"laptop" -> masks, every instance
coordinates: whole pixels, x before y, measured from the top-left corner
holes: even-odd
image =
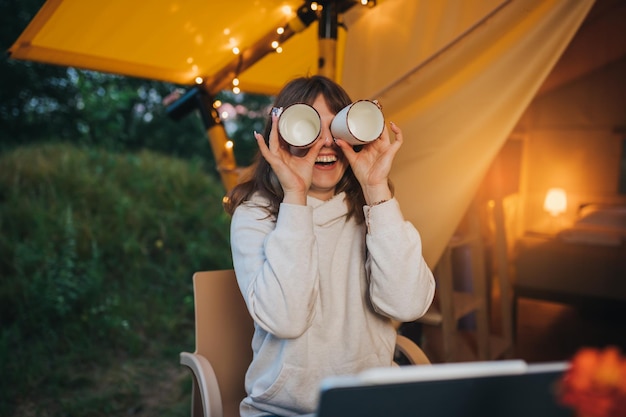
[[[387,417],[406,416],[429,417],[572,417],[572,411],[559,405],[556,400],[556,384],[569,365],[563,361],[538,364],[529,364],[521,360],[503,360],[497,361],[471,362],[408,366],[372,369],[354,376],[338,376],[327,378],[322,382],[316,417]]]

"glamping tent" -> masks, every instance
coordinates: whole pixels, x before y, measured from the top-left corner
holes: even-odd
[[[425,256],[434,265],[458,225],[489,166],[528,105],[574,35],[594,2],[590,0],[496,0],[474,1],[452,0],[429,2],[405,0],[385,0],[362,8],[358,4],[338,13],[335,76],[354,98],[379,99],[388,118],[403,127],[407,140],[396,162],[392,178],[407,218],[416,224],[423,236]],[[183,85],[207,87],[211,95],[237,78],[242,91],[272,93],[293,76],[318,72],[320,22],[308,22],[299,9],[311,3],[293,0],[221,2],[211,1],[155,1],[130,3],[118,0],[96,3],[73,0],[48,0],[10,50],[10,57],[167,81]],[[262,47],[277,41],[282,53],[264,53]],[[280,35],[278,28],[287,29]]]
[[[172,82],[200,91],[209,112],[211,95],[236,83],[240,91],[272,94],[294,76],[321,72],[338,80],[354,99],[378,99],[387,118],[402,126],[406,140],[395,162],[392,178],[405,215],[421,231],[427,263],[434,266],[445,251],[486,177],[490,185],[487,195],[497,213],[497,229],[517,238],[529,230],[547,231],[542,223],[551,219],[542,209],[546,189],[553,186],[565,187],[570,194],[564,220],[571,225],[579,218],[579,208],[587,203],[626,203],[626,196],[617,190],[626,111],[625,63],[626,41],[623,32],[626,4],[623,0],[386,0],[368,1],[240,0],[227,3],[209,0],[127,2],[118,0],[94,3],[77,0],[48,0],[10,49],[10,57]],[[622,279],[616,284],[614,277],[590,290],[580,277],[581,292],[626,300],[623,241],[617,240],[618,250],[606,272]],[[208,135],[227,189],[236,181],[238,168],[225,147],[227,137],[210,125]],[[495,244],[504,257],[511,246],[502,232]],[[603,255],[591,264],[594,276],[606,259]],[[573,259],[588,260],[586,246]],[[512,205],[503,198],[512,193],[520,195]],[[530,270],[529,274],[546,281],[541,271]],[[573,282],[568,271],[566,281]]]

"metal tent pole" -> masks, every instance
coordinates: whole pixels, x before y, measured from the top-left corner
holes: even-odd
[[[318,73],[336,81],[336,60],[338,21],[338,6],[336,0],[329,0],[321,3],[322,7],[319,23],[319,48]]]

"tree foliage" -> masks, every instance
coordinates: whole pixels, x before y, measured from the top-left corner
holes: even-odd
[[[193,348],[193,309],[191,276],[195,271],[230,268],[229,219],[221,207],[223,187],[197,163],[191,163],[145,151],[135,154],[121,154],[60,144],[22,146],[0,156],[0,281],[0,415],[24,415],[11,412],[28,404],[38,411],[33,415],[63,415],[81,395],[75,395],[78,385],[90,395],[103,395],[93,370],[110,368],[112,361],[150,361],[176,364],[178,352]],[[98,410],[93,403],[76,415],[121,415],[133,405],[147,400],[133,393],[117,410]],[[138,377],[132,380],[131,393],[152,382]],[[129,392],[124,386],[107,387],[113,396],[126,396]]]

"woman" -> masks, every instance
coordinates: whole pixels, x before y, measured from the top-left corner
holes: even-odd
[[[252,345],[254,357],[246,375],[247,396],[240,406],[243,417],[269,415],[290,416],[315,412],[321,379],[332,375],[353,374],[372,367],[392,365],[396,334],[393,321],[414,321],[426,312],[434,296],[434,278],[422,256],[420,236],[415,228],[403,219],[398,203],[393,197],[388,178],[393,159],[402,143],[402,131],[390,123],[396,141],[391,141],[387,127],[379,138],[356,151],[340,138],[331,138],[330,125],[333,117],[352,100],[340,86],[320,75],[295,79],[286,85],[276,98],[275,107],[284,107],[297,102],[311,104],[320,114],[322,125],[321,134],[306,154],[290,148],[277,132],[277,115],[273,113],[263,135],[254,132],[260,152],[252,177],[231,190],[226,208],[232,216],[231,243],[234,267],[240,288],[255,323]]]

